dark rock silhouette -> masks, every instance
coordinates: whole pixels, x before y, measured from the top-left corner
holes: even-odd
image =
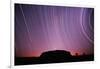
[[[75,55],[77,56],[72,56],[69,51],[59,50],[53,50],[55,51],[50,51],[44,52],[39,56],[41,57],[15,57],[15,65],[22,65],[35,64],[41,64],[50,63],[54,63],[67,62],[72,62],[85,61],[93,61],[94,59],[94,55],[93,54],[91,55],[77,55],[79,56]]]
[[[43,59],[44,61],[42,62],[59,62],[70,61],[68,60],[72,57],[70,53],[70,52],[62,50],[56,50],[54,51],[50,51],[42,53],[40,57],[42,61]]]

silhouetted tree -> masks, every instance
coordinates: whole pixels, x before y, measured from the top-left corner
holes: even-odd
[[[77,53],[75,53],[75,56],[79,56],[79,54]]]

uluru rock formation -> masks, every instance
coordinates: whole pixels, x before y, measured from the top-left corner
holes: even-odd
[[[44,62],[58,62],[69,61],[72,56],[71,56],[70,52],[62,50],[53,50],[55,51],[51,51],[43,52],[40,57],[43,61],[44,59]]]

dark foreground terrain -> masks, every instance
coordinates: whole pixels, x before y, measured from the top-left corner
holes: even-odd
[[[70,53],[70,52],[62,50],[54,50],[56,51],[51,51],[45,52],[40,55],[40,57],[15,57],[15,65],[24,65],[35,64],[39,64],[52,63],[56,63],[69,62],[73,62],[86,61],[93,61],[94,59],[94,55],[85,55],[77,56],[79,55],[75,56],[72,56]]]

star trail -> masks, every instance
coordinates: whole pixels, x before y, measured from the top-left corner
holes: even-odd
[[[53,50],[63,50],[70,51],[73,56],[75,53],[79,53],[80,55],[84,53],[89,54],[93,54],[94,52],[94,10],[93,8],[77,7],[52,6],[46,5],[37,5],[19,4],[15,4],[15,56],[18,57],[27,57],[40,56],[42,52]]]

